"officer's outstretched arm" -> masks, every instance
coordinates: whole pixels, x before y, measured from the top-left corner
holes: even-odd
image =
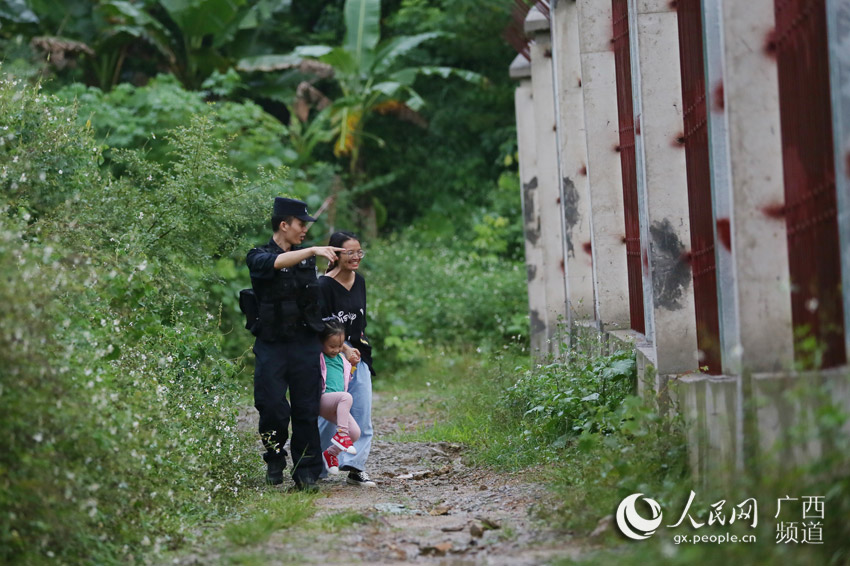
[[[345,248],[334,247],[330,246],[316,246],[308,248],[286,252],[279,254],[275,260],[274,269],[281,269],[294,266],[304,260],[314,256],[321,256],[326,258],[330,261],[335,261],[337,252],[345,251]]]

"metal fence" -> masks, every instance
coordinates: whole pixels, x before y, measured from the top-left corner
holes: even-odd
[[[787,228],[791,282],[792,315],[797,341],[795,359],[808,361],[811,366],[829,367],[843,364],[846,359],[841,288],[840,253],[837,216],[826,14],[825,0],[775,0],[776,31],[767,46],[768,54],[776,57],[778,66],[784,170],[785,204],[782,210],[768,210],[775,215],[784,214]]]
[[[617,148],[620,154],[623,180],[626,254],[628,278],[631,328],[645,334],[645,325],[642,280],[642,266],[638,203],[635,143],[635,124],[633,108],[628,8],[628,0],[612,0],[613,14],[613,37],[612,42],[615,55],[620,142]]]
[[[686,151],[688,196],[691,239],[690,263],[693,277],[697,338],[698,346],[701,353],[700,366],[707,367],[708,373],[717,374],[722,373],[716,265],[712,208],[711,178],[707,118],[707,103],[703,46],[703,32],[700,0],[679,0],[677,6],[683,105],[684,131],[681,140]]]

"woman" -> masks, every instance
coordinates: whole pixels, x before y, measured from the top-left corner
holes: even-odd
[[[361,428],[360,438],[354,442],[355,454],[342,453],[339,457],[339,470],[348,472],[347,483],[367,487],[376,487],[366,471],[366,462],[370,452],[373,433],[371,418],[372,392],[371,377],[374,373],[372,369],[372,350],[365,333],[366,323],[366,289],[365,280],[357,271],[364,254],[359,239],[351,232],[335,232],[330,239],[331,245],[346,250],[337,253],[337,260],[329,264],[326,274],[318,280],[323,300],[323,316],[337,318],[345,327],[346,343],[343,348],[343,353],[356,369],[349,384],[348,391],[353,397],[351,415]],[[319,426],[323,446],[329,446],[337,426],[320,417]]]

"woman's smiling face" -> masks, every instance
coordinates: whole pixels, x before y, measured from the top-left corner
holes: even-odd
[[[347,251],[339,253],[339,265],[342,270],[355,271],[359,268],[363,253],[361,245],[359,241],[354,239],[346,240],[341,246]]]

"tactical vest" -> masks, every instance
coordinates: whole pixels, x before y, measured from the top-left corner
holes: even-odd
[[[263,340],[271,341],[290,340],[306,329],[317,332],[321,331],[323,327],[320,309],[315,257],[310,257],[291,267],[277,270],[273,279],[264,285],[258,297],[258,311],[257,322],[251,330],[253,334]]]

